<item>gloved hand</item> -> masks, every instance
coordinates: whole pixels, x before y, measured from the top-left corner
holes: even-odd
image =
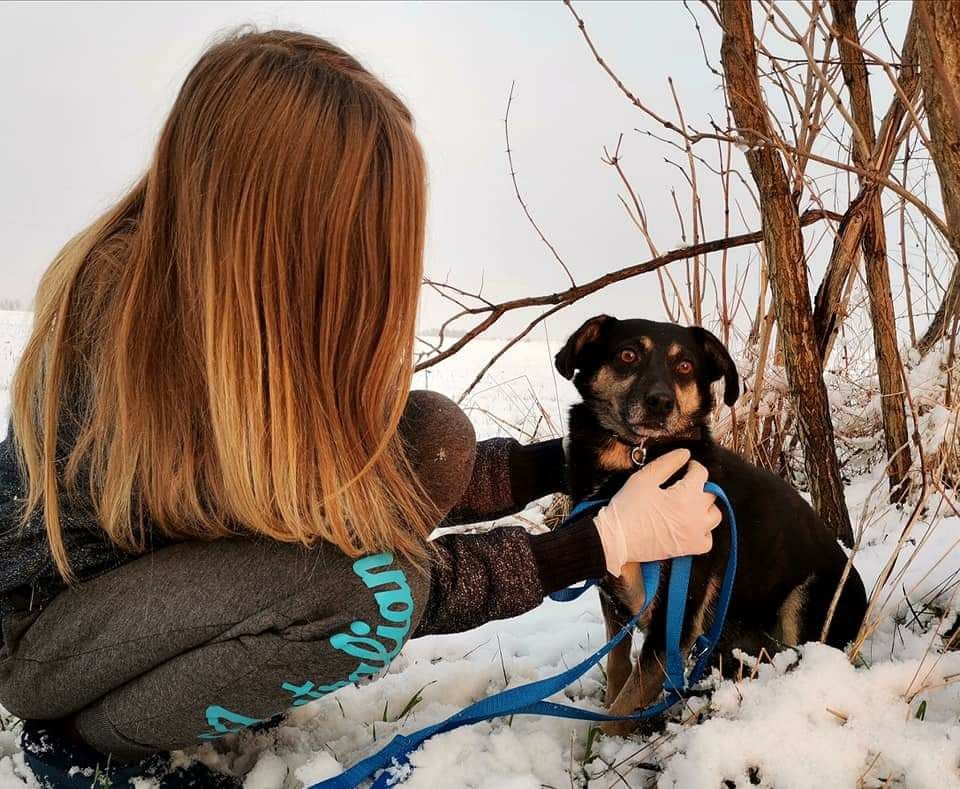
[[[632,474],[624,485],[594,518],[601,540],[608,570],[613,576],[619,576],[623,565],[633,562],[655,561],[678,556],[706,553],[712,546],[712,531],[722,520],[713,495],[702,491],[708,477],[708,471],[696,461],[691,462],[685,476],[667,488],[659,487],[690,460],[690,451],[680,448],[665,454]]]

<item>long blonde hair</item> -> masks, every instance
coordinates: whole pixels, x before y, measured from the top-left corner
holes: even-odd
[[[352,57],[324,40],[299,32],[237,33],[210,48],[190,72],[172,108],[147,173],[120,202],[66,245],[45,273],[37,293],[34,329],[14,379],[12,412],[20,459],[29,480],[23,519],[41,510],[55,566],[67,580],[73,579],[61,527],[60,503],[67,494],[88,496],[101,527],[113,543],[129,553],[147,550],[151,530],[171,538],[208,539],[249,532],[304,546],[328,539],[352,556],[389,548],[415,560],[423,555],[432,515],[407,462],[397,431],[412,374],[412,348],[422,268],[427,174],[410,115],[401,101]]]

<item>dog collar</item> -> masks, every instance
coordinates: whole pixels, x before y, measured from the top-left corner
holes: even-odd
[[[702,436],[695,436],[659,443],[652,439],[646,438],[639,442],[635,442],[626,440],[618,434],[613,433],[612,437],[617,441],[627,447],[632,465],[636,469],[642,468],[647,462],[651,449],[668,449],[672,446],[678,448],[703,441]]]
[[[626,440],[617,433],[611,433],[614,440],[628,447],[629,456],[632,464],[635,468],[640,468],[646,463],[647,457],[647,447],[648,441],[644,439],[637,443]]]

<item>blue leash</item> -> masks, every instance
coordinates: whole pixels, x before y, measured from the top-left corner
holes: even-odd
[[[704,489],[718,498],[726,509],[730,532],[730,551],[710,630],[697,638],[693,651],[694,665],[688,677],[684,675],[685,658],[681,650],[681,634],[692,562],[692,556],[671,559],[668,586],[666,636],[667,660],[664,698],[654,705],[625,716],[613,716],[544,700],[563,690],[596,665],[631,632],[655,596],[660,582],[661,562],[651,562],[642,564],[642,577],[646,593],[643,607],[608,643],[576,665],[560,674],[503,691],[473,703],[447,719],[407,735],[397,735],[382,749],[335,777],[314,784],[308,789],[353,789],[380,770],[371,789],[387,789],[403,780],[401,768],[407,764],[409,755],[431,737],[460,727],[507,715],[528,714],[597,722],[645,719],[659,715],[683,698],[689,688],[701,680],[721,635],[732,594],[737,564],[737,531],[734,511],[724,491],[709,481]],[[550,595],[551,599],[561,602],[574,600],[597,583],[588,581],[579,587],[572,587]],[[590,508],[600,506],[604,502],[595,501],[579,504],[568,520]]]

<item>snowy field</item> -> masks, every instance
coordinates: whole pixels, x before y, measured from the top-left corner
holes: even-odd
[[[533,717],[493,721],[434,738],[411,758],[415,768],[404,786],[410,789],[531,789],[579,787],[749,787],[960,787],[960,652],[941,649],[954,623],[959,560],[960,520],[940,498],[931,498],[895,571],[881,626],[868,640],[856,667],[840,652],[815,643],[758,663],[747,660],[741,681],[718,681],[712,696],[674,713],[664,732],[648,737],[610,738],[591,732],[589,724]],[[330,776],[382,746],[397,733],[411,732],[444,718],[476,699],[563,670],[593,651],[605,640],[598,604],[592,593],[571,604],[546,603],[524,616],[453,636],[425,638],[409,643],[379,682],[350,688],[292,712],[283,726],[266,733],[247,735],[187,755],[244,776],[247,789],[296,788]],[[572,386],[552,373],[552,350],[544,340],[519,344],[465,402],[481,436],[512,435],[527,440],[555,435],[562,429],[562,413],[573,398]],[[876,469],[849,483],[848,500],[854,523],[867,526],[856,564],[869,591],[899,539],[907,514],[886,505]],[[427,375],[419,374],[414,382],[457,397],[500,344],[483,340]],[[26,333],[26,316],[0,312],[0,409],[6,421],[9,375]],[[18,754],[15,733],[0,733],[0,788],[34,786]],[[565,692],[568,701],[599,710],[604,678],[597,668]],[[534,529],[543,509],[534,505],[519,520]]]

